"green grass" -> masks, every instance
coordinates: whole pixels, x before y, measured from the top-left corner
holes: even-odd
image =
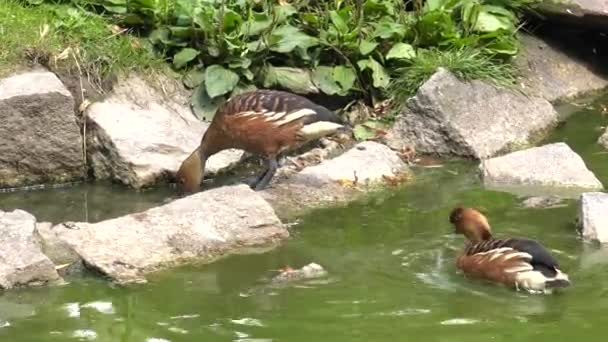
[[[30,6],[16,0],[0,0],[0,76],[4,76],[27,65],[34,59],[48,64],[51,68],[55,67],[70,71],[80,71],[90,79],[101,81],[111,75],[131,71],[141,71],[151,68],[163,68],[163,61],[152,55],[145,41],[125,32],[117,33],[105,19],[100,16],[66,5],[45,4],[38,6]],[[43,34],[45,24],[48,30]]]
[[[396,103],[403,103],[416,92],[421,85],[436,72],[439,66],[449,70],[459,78],[465,80],[483,80],[500,86],[511,87],[515,84],[517,77],[517,69],[515,65],[507,61],[494,59],[478,49],[464,48],[444,50],[435,49],[427,50],[421,50],[409,65],[399,68],[395,70],[389,92],[394,99]]]

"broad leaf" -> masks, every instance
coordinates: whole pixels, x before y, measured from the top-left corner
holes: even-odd
[[[297,93],[317,93],[318,91],[317,87],[313,84],[309,70],[304,69],[285,67],[276,67],[269,65],[265,70],[263,85],[266,89],[275,86],[279,86],[283,88],[289,89]]]
[[[374,37],[379,37],[383,39],[392,39],[394,38],[400,40],[405,36],[406,29],[404,25],[394,21],[388,17],[383,17],[375,26]]]
[[[362,40],[359,46],[359,50],[362,55],[365,56],[372,52],[378,45],[378,43],[373,41],[366,40]]]
[[[250,84],[242,85],[244,84],[238,84],[234,89],[231,94],[230,96],[232,97],[233,96],[244,93],[256,90],[258,88],[254,85]]]
[[[173,60],[173,65],[178,69],[182,68],[184,66],[188,63],[196,58],[200,53],[199,51],[191,48],[182,48],[178,53],[174,55]]]
[[[219,106],[224,100],[221,96],[215,99],[212,99],[208,96],[205,85],[206,84],[202,83],[194,90],[191,100],[191,106],[192,110],[196,117],[202,120],[207,121],[211,121],[213,118]]]
[[[204,80],[205,71],[200,69],[192,69],[185,74],[183,80],[184,85],[188,88],[192,89],[196,87],[201,84]]]
[[[280,5],[274,6],[274,9],[277,23],[282,23],[286,20],[291,16],[297,13],[297,10],[293,6],[289,4],[284,4],[286,5]]]
[[[288,53],[292,51],[297,47],[305,49],[318,44],[318,39],[308,35],[301,31],[297,28],[288,24],[286,24],[273,31],[269,39],[270,49],[273,51],[281,53]]]
[[[240,26],[243,21],[243,20],[240,15],[235,12],[231,10],[226,10],[224,14],[223,23],[223,29],[225,33],[230,33],[240,28]]]
[[[351,90],[354,84],[356,79],[356,75],[355,71],[351,68],[346,66],[341,65],[333,68],[333,73],[332,71],[333,78],[340,86],[342,90],[341,94],[345,95]]]
[[[376,129],[385,129],[387,126],[377,121],[370,121],[365,122],[361,124],[355,125],[353,129],[353,134],[356,140],[361,141],[371,139],[376,137],[377,133]]]
[[[486,32],[490,32],[502,29],[509,31],[514,31],[515,29],[514,25],[510,18],[498,14],[494,14],[489,12],[482,8],[479,13],[477,19],[473,28],[475,31]]]
[[[205,73],[205,85],[207,93],[212,99],[218,96],[223,95],[233,90],[239,81],[239,76],[234,72],[230,70],[226,69],[220,65],[215,64],[210,66],[206,68]]]
[[[410,59],[415,57],[415,51],[412,45],[405,43],[397,43],[389,50],[386,56],[386,59]]]
[[[333,76],[334,69],[333,67],[323,66],[318,66],[313,73],[313,80],[316,86],[320,89],[325,93],[329,95],[334,95],[340,93],[342,89],[334,79],[334,74]]]
[[[269,28],[272,23],[272,19],[266,14],[255,13],[250,20],[246,21],[242,26],[242,31],[244,35],[249,36],[256,35]]]
[[[357,63],[362,72],[367,69],[370,69],[372,73],[373,86],[376,88],[383,88],[383,89],[387,88],[390,82],[390,77],[384,67],[373,58],[369,57],[368,59],[363,60],[359,60]]]
[[[329,11],[330,19],[333,24],[339,33],[344,34],[349,31],[348,30],[348,25],[347,23],[338,12],[331,10],[333,11]]]

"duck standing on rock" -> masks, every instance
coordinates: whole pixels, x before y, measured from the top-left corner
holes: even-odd
[[[452,210],[449,220],[455,227],[455,233],[465,235],[469,242],[465,248],[464,253],[457,257],[456,266],[467,275],[503,284],[507,286],[525,290],[531,293],[549,293],[556,288],[563,288],[571,285],[568,276],[560,271],[558,263],[542,245],[536,241],[522,238],[496,239],[492,237],[490,226],[485,216],[475,209],[458,207]]]
[[[277,156],[288,150],[296,148],[311,140],[331,134],[344,127],[337,115],[328,109],[311,101],[304,97],[283,91],[273,90],[257,90],[234,96],[219,107],[209,127],[203,136],[199,147],[183,161],[176,175],[179,189],[183,192],[194,192],[198,190],[203,179],[206,161],[211,156],[225,149],[236,148],[264,157],[267,169],[263,174],[258,177],[252,187],[257,191],[266,188],[278,168]]]

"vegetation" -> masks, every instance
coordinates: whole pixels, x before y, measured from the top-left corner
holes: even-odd
[[[520,7],[529,5],[528,0],[426,0],[405,1],[401,0],[302,0],[298,1],[222,0],[63,0],[71,4],[72,8],[59,7],[59,11],[52,12],[45,6],[28,9],[55,18],[55,31],[73,32],[85,29],[87,38],[78,43],[86,61],[97,52],[101,59],[108,57],[106,65],[129,60],[141,65],[149,64],[151,60],[129,36],[120,34],[124,27],[146,36],[156,52],[182,72],[184,84],[194,89],[193,106],[199,117],[209,119],[220,102],[230,95],[257,87],[282,88],[296,92],[359,97],[371,102],[389,93],[398,98],[408,96],[441,65],[463,77],[490,79],[505,85],[513,80],[514,68],[509,65],[509,58],[517,53],[518,46],[515,34],[519,20],[518,15]],[[97,14],[103,15],[118,26],[118,33],[111,34]],[[31,5],[38,5],[45,0],[26,0]],[[2,0],[14,7],[13,0]],[[122,56],[128,52],[135,56]]]

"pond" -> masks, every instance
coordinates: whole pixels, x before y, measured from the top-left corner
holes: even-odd
[[[292,228],[292,239],[278,249],[264,254],[230,257],[209,265],[190,266],[166,271],[151,276],[149,284],[122,288],[93,277],[78,277],[61,287],[9,291],[0,296],[0,340],[13,342],[90,340],[101,341],[172,341],[396,341],[416,336],[419,341],[588,341],[604,334],[608,318],[607,264],[608,252],[581,241],[575,232],[576,200],[567,200],[563,206],[547,209],[529,209],[521,207],[522,199],[508,193],[484,190],[476,175],[477,162],[456,161],[434,169],[416,168],[417,183],[398,190],[388,191],[342,207],[315,211],[300,219],[300,223]],[[573,288],[551,296],[530,295],[465,279],[455,269],[454,258],[463,244],[463,238],[451,234],[448,218],[449,209],[459,204],[483,207],[497,236],[516,235],[539,239],[554,252],[573,282]],[[47,221],[80,220],[96,221],[161,204],[172,192],[168,189],[156,189],[138,193],[110,185],[83,185],[69,188],[19,193],[0,194],[0,205],[4,210],[20,207]],[[608,119],[595,109],[582,107],[546,141],[564,141],[583,156],[589,167],[608,185],[608,158],[595,143]],[[328,277],[281,288],[269,287],[267,280],[282,266],[300,267],[311,262],[320,263],[330,272]],[[595,101],[594,108],[608,99],[604,98]]]

